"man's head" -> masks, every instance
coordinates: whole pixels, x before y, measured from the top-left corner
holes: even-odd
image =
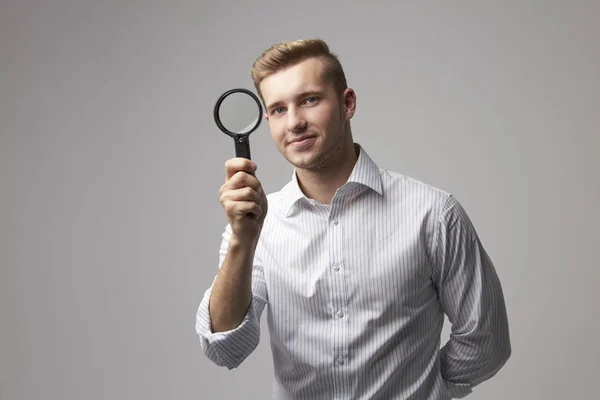
[[[265,113],[275,145],[285,158],[297,168],[316,171],[335,167],[344,161],[344,157],[354,151],[350,126],[350,122],[355,110],[356,98],[353,90],[347,87],[346,79],[341,65],[336,55],[330,52],[326,43],[319,39],[277,43],[269,48],[254,62],[251,74],[256,88],[265,106]]]

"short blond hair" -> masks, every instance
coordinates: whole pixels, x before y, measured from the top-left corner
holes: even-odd
[[[325,79],[333,84],[336,91],[340,95],[347,87],[347,83],[344,71],[337,55],[331,52],[327,44],[322,39],[303,39],[292,41],[284,41],[273,45],[262,53],[255,61],[252,67],[251,74],[256,90],[261,98],[260,84],[262,80],[280,70],[293,65],[310,58],[317,58],[323,61]]]

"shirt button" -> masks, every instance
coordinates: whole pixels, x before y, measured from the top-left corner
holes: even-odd
[[[339,223],[339,221],[337,220],[335,220],[333,221],[334,225],[338,225]]]
[[[336,271],[339,271],[340,267],[338,263],[334,263],[333,265],[333,269]]]
[[[344,361],[343,356],[342,358],[341,356],[337,358],[337,363],[340,365],[344,364]]]
[[[340,309],[337,313],[338,318],[342,318],[344,315],[343,311],[341,310]]]

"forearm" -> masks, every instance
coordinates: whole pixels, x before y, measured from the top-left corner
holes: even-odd
[[[442,375],[447,381],[458,384],[467,384],[473,387],[489,379],[497,373],[510,357],[511,349],[507,323],[499,320],[493,327],[477,328],[472,332],[460,334],[452,334],[450,339],[442,349],[440,355]]]
[[[256,348],[260,339],[260,317],[265,306],[268,302],[268,298],[262,265],[257,253],[256,245],[246,246],[239,242],[228,227],[224,233],[219,254],[220,261],[219,270],[211,287],[206,290],[197,311],[195,328],[205,355],[217,365],[232,369],[238,367]]]
[[[252,276],[253,260],[256,247],[255,243],[242,242],[233,235],[229,241],[228,252],[218,273],[214,283],[209,302],[209,310],[213,333],[232,330],[239,326],[247,312],[252,299]]]

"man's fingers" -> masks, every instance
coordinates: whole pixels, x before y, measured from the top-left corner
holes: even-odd
[[[255,202],[251,201],[228,201],[223,203],[223,206],[227,214],[233,217],[237,217],[239,218],[244,217],[248,214],[253,214],[259,217],[262,215],[263,211],[261,206]]]
[[[243,171],[249,174],[253,174],[257,168],[256,164],[252,161],[248,159],[239,157],[230,159],[225,162],[226,181],[230,180],[238,171]]]
[[[226,161],[225,165],[226,175],[226,180],[219,190],[221,203],[230,218],[240,219],[245,218],[250,214],[260,218],[266,210],[262,208],[264,200],[264,192],[259,181],[254,174],[257,167],[255,163],[245,158],[233,158]]]
[[[254,189],[254,190],[258,190],[261,186],[259,180],[254,176],[247,173],[248,172],[238,171],[226,182],[226,186],[230,189],[237,189],[245,187],[250,187]]]
[[[222,191],[221,196],[221,202],[234,201],[250,201],[255,203],[260,204],[262,199],[259,192],[250,187],[242,187],[244,188],[226,190]]]

